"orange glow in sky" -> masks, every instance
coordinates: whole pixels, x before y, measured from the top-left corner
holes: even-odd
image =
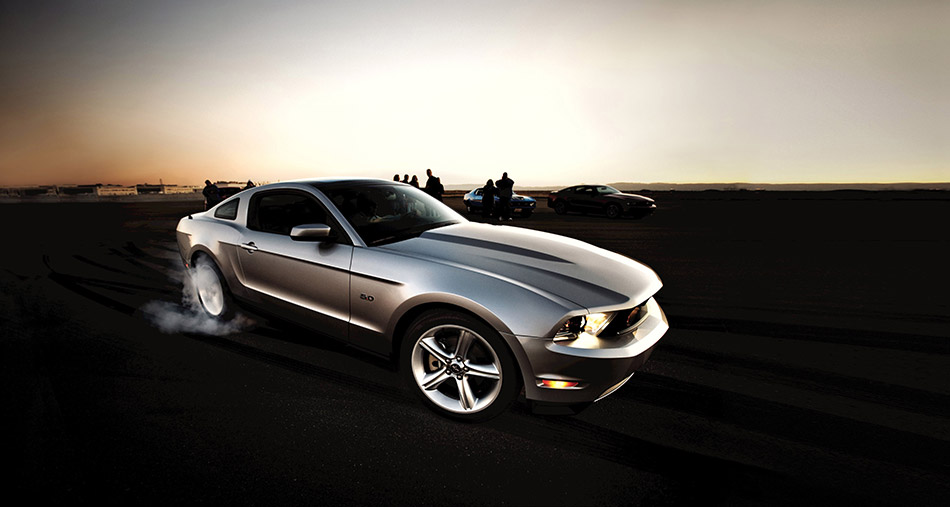
[[[520,185],[565,185],[580,182],[950,182],[950,2],[694,1],[500,1],[496,2],[386,1],[306,2],[195,1],[5,2],[0,26],[0,185],[71,183],[200,183],[206,179],[271,181],[307,177],[351,175],[389,178],[393,173],[423,175],[429,167],[447,184],[483,182],[507,170]]]

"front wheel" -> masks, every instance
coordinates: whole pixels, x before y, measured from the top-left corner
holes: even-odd
[[[609,204],[606,209],[606,217],[613,219],[618,218],[621,214],[622,210],[618,205],[614,204]]]
[[[567,213],[568,209],[567,208],[567,204],[563,201],[559,201],[555,202],[554,207],[555,212],[559,215],[563,215]]]
[[[409,387],[418,394],[426,405],[437,413],[454,419],[471,422],[487,420],[503,413],[519,393],[521,384],[516,361],[501,336],[481,321],[465,314],[449,311],[431,311],[418,317],[408,331],[401,352],[401,371]]]

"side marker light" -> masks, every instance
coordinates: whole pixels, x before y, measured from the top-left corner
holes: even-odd
[[[555,389],[560,389],[576,387],[579,385],[579,382],[557,380],[539,379],[542,387],[552,388]]]

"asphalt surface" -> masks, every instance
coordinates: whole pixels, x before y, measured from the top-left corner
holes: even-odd
[[[950,197],[944,193],[827,192],[823,193],[655,192],[660,210],[643,220],[555,214],[542,206],[533,217],[506,223],[572,236],[646,262],[666,283],[658,296],[672,327],[644,368],[620,390],[576,417],[531,415],[521,400],[502,416],[479,425],[460,424],[429,413],[399,381],[390,364],[299,328],[251,315],[231,334],[215,335],[182,328],[162,331],[162,317],[182,316],[182,273],[173,236],[176,219],[200,206],[196,202],[0,204],[5,244],[0,271],[0,303],[4,454],[9,464],[4,487],[12,497],[69,503],[221,504],[608,505],[799,505],[804,504],[945,505],[950,497],[950,273],[946,259],[950,259]]]

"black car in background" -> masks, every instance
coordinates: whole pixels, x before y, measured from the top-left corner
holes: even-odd
[[[635,218],[641,218],[650,214],[655,211],[656,205],[653,199],[639,195],[624,193],[607,185],[576,185],[551,193],[548,197],[548,207],[554,208],[556,213],[562,215],[572,211],[584,213],[603,213],[609,218],[617,218],[623,216]]]
[[[226,186],[220,186],[219,189],[219,194],[222,201],[244,190],[244,187]]]
[[[536,201],[534,198],[513,193],[510,202],[510,208],[513,213],[517,213],[526,218],[531,216],[536,206]],[[469,213],[480,213],[482,209],[483,188],[475,188],[463,196],[463,202],[466,208]],[[499,196],[495,194],[494,201],[496,205],[500,200]]]

